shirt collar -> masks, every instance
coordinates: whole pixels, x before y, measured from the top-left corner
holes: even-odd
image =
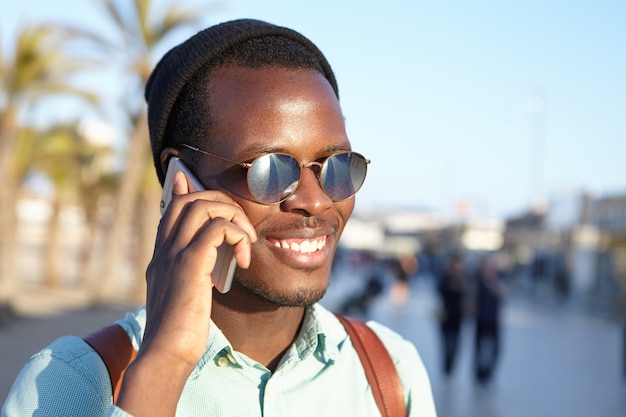
[[[327,311],[322,308],[318,303],[305,311],[305,315],[301,331],[299,336],[296,340],[294,345],[300,359],[304,359],[309,355],[313,354],[317,360],[326,364],[331,362],[338,356],[338,344],[333,341],[332,333],[328,333],[331,327],[326,316]]]
[[[345,338],[345,332],[337,331],[337,321],[332,314],[318,304],[315,305],[306,309],[302,326],[299,334],[293,345],[286,352],[279,367],[283,369],[294,366],[311,355],[321,363],[330,364],[338,357],[338,347]],[[242,366],[242,363],[247,362],[239,353],[234,351],[230,343],[216,324],[211,320],[211,329],[206,351],[197,364],[191,375],[192,378],[196,377],[209,362],[213,362],[217,364],[225,358],[234,366]]]

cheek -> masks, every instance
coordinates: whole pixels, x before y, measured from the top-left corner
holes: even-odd
[[[255,202],[246,197],[237,198],[235,195],[235,200],[242,208],[248,219],[258,234],[263,227],[263,223],[267,222],[272,216],[273,211],[276,210],[276,206],[263,205]]]
[[[355,196],[345,201],[336,203],[335,203],[338,211],[343,221],[342,230],[345,225],[351,216],[353,212],[355,205]]]

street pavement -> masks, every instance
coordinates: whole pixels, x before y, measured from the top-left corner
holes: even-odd
[[[430,284],[424,279],[412,284],[408,298],[404,304],[394,302],[386,291],[372,305],[369,317],[389,326],[415,343],[429,372],[438,413],[442,417],[626,417],[626,382],[622,375],[621,351],[622,352],[621,326],[608,318],[586,312],[568,305],[542,301],[512,295],[507,299],[503,313],[502,347],[500,360],[493,383],[485,388],[475,385],[472,376],[472,328],[469,322],[464,329],[460,354],[454,374],[447,379],[441,372],[438,333],[434,313],[437,303]],[[29,356],[46,345],[56,337],[67,334],[82,336],[122,316],[129,307],[122,306],[94,309],[82,307],[47,309],[41,296],[32,303],[40,307],[34,314],[16,320],[0,329],[0,399],[4,401],[12,382]],[[341,291],[341,285],[332,285],[325,303],[328,307],[335,308],[345,293]]]

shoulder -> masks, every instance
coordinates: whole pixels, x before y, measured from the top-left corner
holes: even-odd
[[[367,321],[366,325],[373,330],[380,339],[387,350],[396,366],[405,385],[412,386],[414,381],[420,385],[424,384],[430,387],[427,373],[421,358],[414,344],[392,329],[376,321]],[[314,310],[315,318],[324,329],[324,333],[330,336],[330,340],[336,341],[345,340],[347,333],[345,329],[335,314],[318,305]]]
[[[82,412],[92,413],[87,415],[97,415],[96,410],[101,412],[107,409],[111,402],[111,391],[108,373],[98,354],[80,338],[73,336],[66,336],[58,339],[31,357],[20,372],[6,400],[3,412],[7,415],[30,415],[36,412],[42,412],[47,415],[78,415]]]
[[[44,367],[43,370],[55,368],[62,369],[69,373],[74,372],[89,380],[98,380],[103,372],[108,375],[107,371],[98,354],[81,338],[74,336],[65,336],[55,340],[54,342],[44,349],[32,356],[26,364],[25,369],[31,367],[37,369]]]
[[[366,325],[379,337],[389,354],[395,366],[403,385],[405,398],[410,415],[418,415],[432,417],[436,416],[435,406],[429,376],[421,358],[414,344],[392,329],[376,321],[367,321]],[[318,319],[322,321],[327,334],[331,334],[335,337],[341,339],[347,338],[347,334],[338,318],[331,312],[323,308],[318,307],[315,311]]]
[[[377,335],[382,341],[397,367],[403,369],[406,367],[410,368],[414,371],[425,372],[424,366],[420,356],[414,344],[410,341],[404,338],[402,335],[388,327],[376,321],[367,321],[366,323]]]
[[[365,324],[374,331],[383,343],[396,363],[402,360],[411,359],[417,359],[421,364],[421,360],[413,343],[407,340],[397,332],[378,322],[374,321],[367,321]],[[332,341],[343,341],[347,336],[347,332],[340,321],[333,312],[320,305],[315,305],[312,311],[312,318],[327,336],[330,335]]]

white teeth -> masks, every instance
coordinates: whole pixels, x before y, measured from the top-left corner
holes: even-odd
[[[313,246],[309,241],[303,241],[300,245],[300,251],[306,253],[310,253],[317,250],[317,246],[316,244],[314,249]]]
[[[320,250],[324,247],[326,243],[325,238],[320,240],[306,240],[299,243],[295,242],[290,243],[284,240],[282,241],[277,241],[273,244],[277,247],[291,250],[302,253],[313,253]]]

